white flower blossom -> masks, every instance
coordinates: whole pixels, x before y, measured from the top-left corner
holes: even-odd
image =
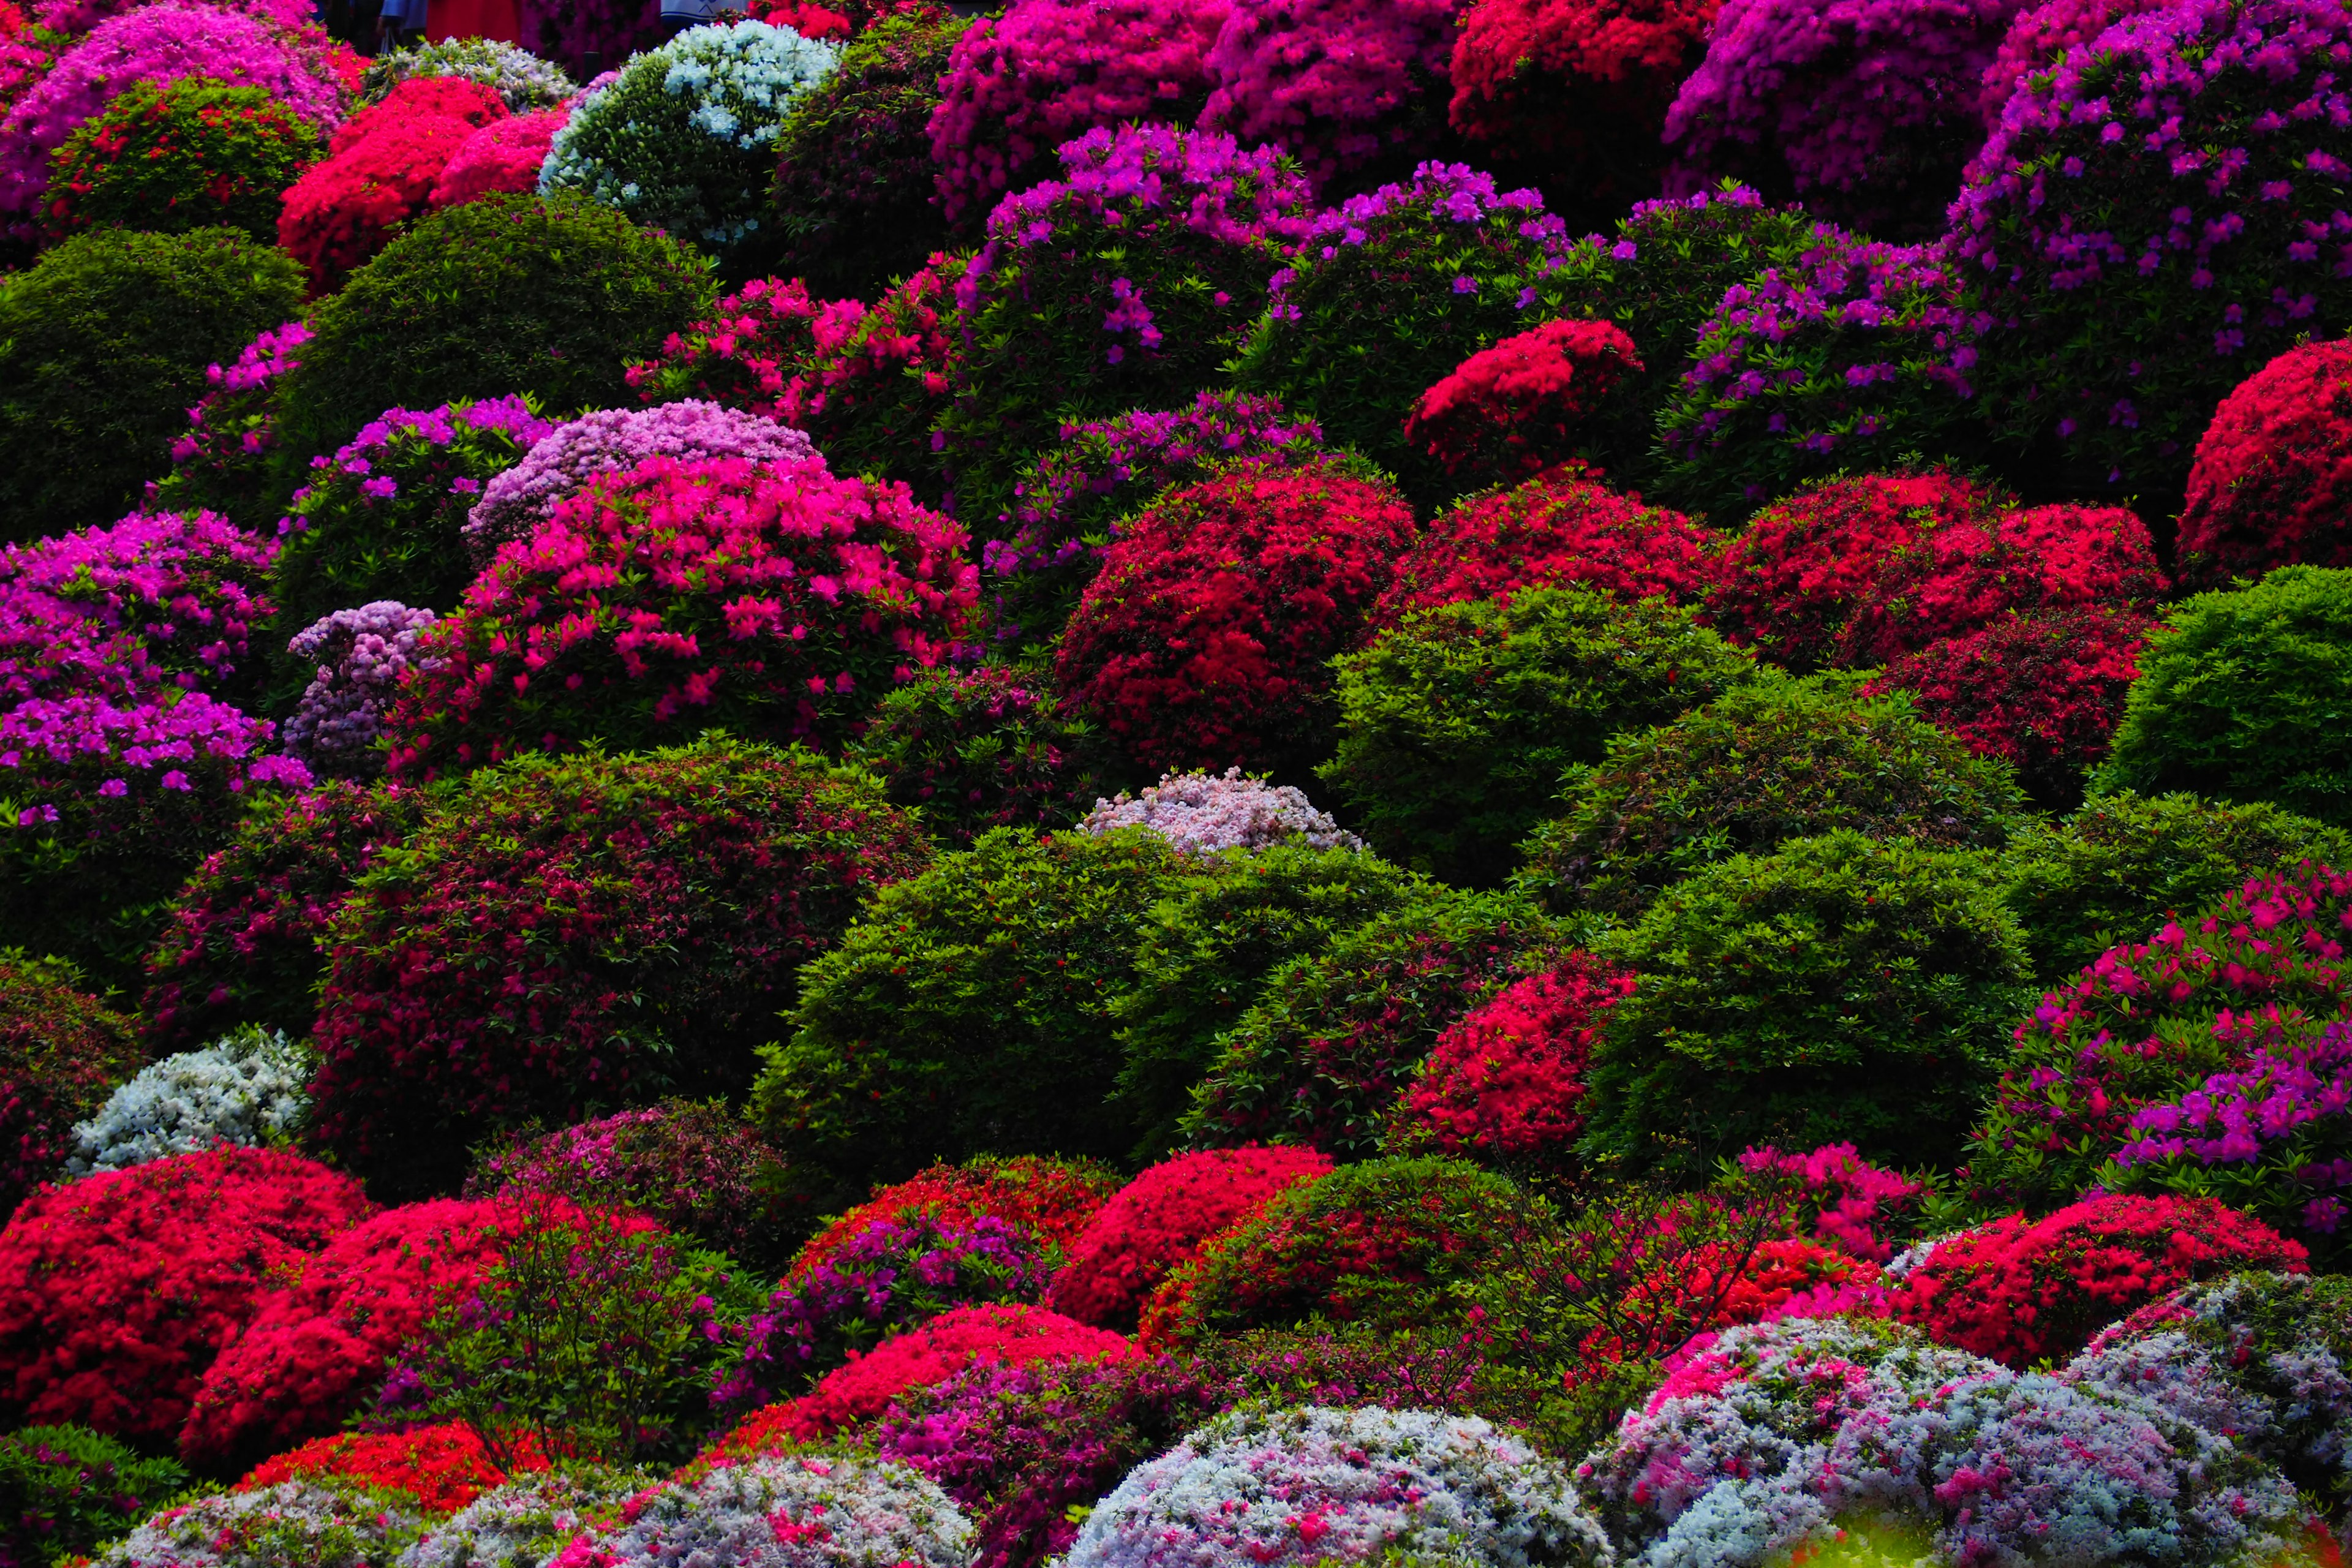
[[[1364,849],[1361,838],[1341,829],[1328,815],[1316,810],[1302,791],[1244,777],[1236,766],[1220,776],[1204,773],[1166,774],[1134,798],[1123,792],[1114,799],[1097,801],[1094,809],[1078,826],[1080,831],[1100,835],[1129,826],[1144,826],[1182,849],[1196,852],[1259,847],[1296,839],[1315,849]]]
[[[309,1049],[278,1032],[247,1026],[202,1049],[175,1055],[151,1065],[117,1088],[95,1115],[72,1129],[74,1150],[64,1164],[69,1177],[122,1169],[226,1142],[250,1147],[290,1137],[310,1109],[307,1085],[312,1064]]]

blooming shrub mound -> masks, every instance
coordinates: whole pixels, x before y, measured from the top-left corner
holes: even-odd
[[[82,1427],[33,1426],[0,1437],[0,1548],[12,1563],[44,1563],[52,1552],[88,1553],[129,1530],[187,1485],[187,1474],[173,1460],[141,1457],[117,1441]]]
[[[1999,130],[2009,100],[2028,77],[2054,68],[2073,47],[2091,44],[2116,20],[2158,8],[2158,0],[2029,0],[2018,6],[1982,79],[1981,107],[1987,133]]]
[[[518,1218],[514,1206],[492,1202],[442,1200],[393,1207],[344,1231],[260,1300],[251,1321],[206,1371],[178,1440],[182,1458],[205,1470],[239,1469],[308,1438],[332,1432],[373,1400],[391,1359],[451,1297],[469,1293],[482,1269],[499,1257],[501,1230]],[[297,1464],[260,1480],[292,1479],[311,1468]],[[463,1506],[463,1498],[435,1509]]]
[[[254,629],[275,612],[268,586],[275,549],[211,511],[132,514],[118,523],[19,544],[0,544],[0,703],[98,692],[132,700],[164,687],[205,689],[215,696],[238,695],[255,684]]]
[[[147,984],[141,1005],[146,1041],[157,1050],[186,1047],[245,1019],[299,1037],[308,1035],[317,1013],[314,989],[323,964],[320,943],[325,926],[379,847],[404,839],[423,816],[420,793],[394,786],[370,789],[338,780],[289,799],[267,795],[251,805],[228,845],[212,853],[191,873],[165,915],[161,934],[145,960]]]
[[[287,623],[307,627],[348,607],[386,601],[447,609],[475,574],[460,539],[460,527],[487,481],[508,470],[555,426],[539,416],[524,397],[509,396],[470,403],[462,401],[426,411],[392,407],[364,426],[330,458],[313,461],[307,482],[291,495],[274,579]]]
[[[1230,9],[1222,0],[1120,0],[1109,5],[1075,0],[1022,0],[997,16],[982,18],[956,40],[939,88],[943,99],[929,119],[929,132],[940,208],[951,227],[975,233],[1001,195],[1050,178],[1054,151],[1090,130],[1142,121],[1191,124],[1210,90],[1204,58]]]
[[[1244,466],[1168,494],[1131,520],[1081,600],[1055,657],[1055,679],[1066,696],[1099,719],[1113,742],[1139,767],[1166,769],[1229,765],[1268,768],[1315,758],[1327,732],[1321,700],[1329,685],[1326,660],[1358,640],[1374,599],[1388,584],[1391,563],[1413,534],[1412,510],[1393,490],[1328,460],[1278,469]]]
[[[1660,482],[1672,498],[1731,521],[1789,491],[1805,479],[1924,455],[1937,459],[1972,457],[1983,445],[1973,412],[1975,349],[1969,340],[1991,323],[1966,295],[1960,270],[1937,245],[1896,246],[1821,226],[1803,253],[1728,289],[1688,350],[1690,367],[1658,414],[1658,432],[1668,460]]]
[[[644,1478],[638,1474],[573,1463],[562,1468],[513,1478],[477,1496],[470,1503],[427,1528],[403,1556],[404,1568],[536,1568],[562,1552],[583,1532],[618,1523],[625,1500],[642,1489]]]
[[[971,25],[968,18],[927,3],[882,16],[843,47],[835,69],[795,97],[774,142],[776,166],[770,199],[779,268],[824,293],[870,298],[886,281],[916,271],[947,237],[938,208],[929,125],[957,43]]]
[[[1983,484],[1941,469],[1920,472],[1866,475],[1817,481],[1761,510],[1721,553],[1706,605],[1711,622],[1731,640],[1755,647],[1763,658],[1801,671],[1835,661],[1850,624],[1872,598],[1890,563],[1944,529],[1982,523],[1997,515],[2006,497]]]
[[[362,104],[371,106],[383,101],[401,83],[415,78],[458,78],[493,88],[514,116],[559,108],[580,90],[559,66],[512,44],[488,37],[452,37],[436,42],[420,39],[370,59],[359,92]]]
[[[50,249],[0,292],[0,541],[28,538],[117,520],[129,509],[146,478],[165,469],[174,437],[188,429],[187,409],[205,391],[206,364],[228,358],[263,329],[291,315],[301,300],[300,274],[291,262],[231,229],[208,228],[173,235],[109,229],[79,235]]]
[[[1162,837],[1181,850],[1196,855],[1231,849],[1253,850],[1292,841],[1316,850],[1363,848],[1362,840],[1341,829],[1328,814],[1317,811],[1303,792],[1290,786],[1273,786],[1231,768],[1223,775],[1163,773],[1158,785],[1147,786],[1134,798],[1123,791],[1113,799],[1100,800],[1076,827],[1078,832],[1099,835],[1139,826]]]
[[[1065,417],[1175,403],[1215,379],[1233,342],[1261,312],[1265,279],[1308,233],[1313,193],[1295,167],[1268,147],[1245,152],[1230,136],[1144,125],[1094,129],[1059,149],[1063,175],[1007,195],[988,216],[985,241],[955,287],[962,344],[949,368],[952,402],[939,426],[960,514],[992,518],[1012,503],[1011,483]]]
[[[403,1494],[346,1481],[320,1479],[284,1482],[253,1490],[210,1494],[163,1510],[99,1554],[92,1568],[230,1568],[301,1563],[318,1568],[373,1568],[392,1561],[415,1535],[424,1520],[414,1503]]]
[[[1624,377],[1643,371],[1631,338],[1606,321],[1555,320],[1475,353],[1423,393],[1405,419],[1405,436],[1454,476],[1531,476],[1574,453],[1573,435]]]
[[[397,857],[377,861],[331,921],[317,1041],[324,1059],[313,1087],[321,1142],[392,1188],[444,1173],[484,1132],[542,1116],[574,1122],[590,1108],[743,1085],[751,1046],[789,992],[794,968],[837,941],[866,891],[918,869],[927,854],[916,828],[863,777],[809,756],[719,738],[636,756],[528,759],[475,775],[436,802]]]
[[[1842,829],[1717,863],[1668,888],[1634,926],[1601,942],[1601,953],[1640,974],[1639,984],[1612,1006],[1591,1055],[1586,1142],[1589,1152],[1685,1175],[1703,1174],[1722,1153],[1765,1140],[1802,1147],[1850,1140],[1865,1157],[1895,1163],[1957,1152],[1981,1094],[1996,1074],[2026,967],[2015,923],[1990,888],[1989,856]]]
[[[332,612],[288,639],[287,656],[315,671],[284,725],[280,738],[289,755],[302,763],[314,775],[371,778],[381,772],[385,758],[377,744],[393,693],[410,670],[420,668],[431,658],[418,647],[425,630],[436,622],[435,612],[384,600]]]
[[[467,593],[462,608],[422,641],[434,664],[401,687],[390,723],[394,772],[449,770],[595,740],[636,746],[715,726],[761,737],[835,739],[896,682],[949,655],[962,610],[976,599],[977,570],[962,558],[963,531],[915,503],[904,486],[832,476],[815,457],[788,461],[653,457],[564,500],[530,539],[507,545]]]
[[[334,134],[326,158],[308,170],[287,191],[276,230],[279,244],[309,270],[314,293],[325,294],[340,287],[353,270],[383,250],[396,231],[427,211],[435,184],[450,161],[481,126],[509,118],[506,105],[495,89],[457,77],[415,77],[396,84],[383,101],[358,113]]]
[[[1753,659],[1697,623],[1693,613],[1655,598],[1627,602],[1581,584],[1519,591],[1507,605],[1475,599],[1409,613],[1364,648],[1334,660],[1339,733],[1336,755],[1318,771],[1335,784],[1376,847],[1408,866],[1455,881],[1494,886],[1515,866],[1517,846],[1550,811],[1565,769],[1599,762],[1608,736],[1671,720],[1751,678]]]
[[[1183,1142],[1178,1124],[1194,1089],[1221,1056],[1223,1037],[1257,1002],[1269,978],[1288,961],[1307,957],[1379,916],[1443,900],[1437,885],[1355,847],[1318,849],[1296,842],[1279,842],[1243,853],[1220,855],[1219,875],[1187,884],[1150,911],[1137,942],[1132,980],[1112,1005],[1123,1059],[1113,1101],[1139,1129],[1134,1158],[1153,1159]]]
[[[237,1485],[240,1491],[273,1487],[290,1481],[346,1479],[373,1489],[406,1493],[430,1514],[444,1514],[465,1507],[506,1479],[471,1430],[455,1422],[376,1434],[347,1433],[318,1437],[273,1457],[252,1468]]]
[[[283,381],[280,437],[300,451],[329,451],[387,406],[430,408],[457,398],[535,393],[544,408],[609,406],[624,400],[625,364],[646,356],[706,309],[711,297],[706,263],[677,240],[639,228],[615,211],[574,197],[495,195],[420,217],[314,311],[299,367]]]
[[[596,410],[535,436],[520,460],[487,479],[460,531],[475,569],[490,565],[501,545],[529,541],[562,500],[572,496],[600,473],[625,474],[651,457],[688,460],[735,458],[759,464],[792,464],[818,456],[803,433],[767,417],[691,398],[639,410]]]
[[[675,1100],[536,1135],[516,1135],[477,1154],[465,1185],[467,1196],[520,1201],[533,1194],[564,1198],[583,1205],[646,1215],[671,1232],[691,1237],[763,1270],[784,1265],[804,1219],[781,1157],[743,1119],[722,1102]]]
[[[185,414],[186,425],[170,445],[171,469],[159,479],[148,480],[145,505],[148,510],[215,510],[252,529],[272,528],[284,495],[273,455],[279,445],[275,383],[293,368],[311,334],[307,323],[294,320],[263,331],[226,365],[216,361],[204,367],[205,391]]]
[[[1177,1155],[1148,1168],[1109,1199],[1072,1245],[1068,1262],[1055,1277],[1047,1303],[1058,1311],[1096,1326],[1125,1331],[1134,1328],[1142,1302],[1170,1273],[1192,1260],[1209,1241],[1259,1213],[1275,1197],[1298,1183],[1320,1178],[1333,1169],[1329,1158],[1310,1151],[1250,1145]]]
[[[1038,454],[1013,487],[1011,507],[1000,521],[1011,537],[986,542],[982,560],[994,581],[987,590],[992,641],[1043,646],[1059,633],[1127,515],[1170,488],[1207,478],[1218,466],[1239,459],[1308,459],[1321,451],[1321,428],[1313,421],[1286,415],[1278,399],[1204,390],[1189,405],[1164,412],[1139,410],[1104,419],[1061,424],[1057,444]]]
[[[1560,257],[1562,225],[1532,189],[1499,193],[1492,177],[1464,165],[1429,163],[1420,165],[1410,184],[1394,184],[1352,197],[1317,218],[1301,248],[1270,281],[1271,304],[1234,364],[1237,384],[1246,391],[1275,394],[1290,408],[1317,418],[1329,441],[1359,452],[1401,477],[1408,492],[1423,502],[1456,495],[1464,488],[1405,438],[1402,423],[1420,391],[1439,382],[1472,353],[1527,326],[1522,313],[1536,300],[1535,288]]]
[[[73,1151],[75,1126],[108,1104],[110,1086],[137,1069],[141,1058],[130,1023],[79,989],[79,977],[68,964],[0,948],[0,1215],[14,1211],[39,1184],[52,1176]]]
[[[38,1192],[18,1207],[0,1235],[0,1403],[13,1421],[75,1421],[143,1445],[173,1441],[212,1362],[254,1316],[271,1283],[368,1214],[370,1206],[352,1179],[284,1152],[226,1148],[164,1159]]]
[[[1888,1315],[1916,1324],[1936,1340],[2021,1369],[2038,1361],[2073,1354],[2100,1329],[2186,1285],[2252,1268],[2304,1269],[2305,1249],[2259,1223],[2211,1199],[2103,1194],[2031,1221],[2021,1213],[1940,1239],[1888,1296]]]
[[[1597,1566],[1615,1560],[1602,1528],[1578,1504],[1569,1475],[1523,1442],[1475,1417],[1451,1417],[1426,1411],[1309,1407],[1236,1412],[1208,1424],[1168,1453],[1139,1468],[1086,1520],[1066,1560],[1073,1568],[1128,1568],[1180,1549],[1195,1562],[1299,1564],[1377,1562],[1385,1554],[1472,1555],[1492,1561]]]
[[[86,37],[59,50],[54,66],[17,93],[0,116],[0,211],[28,215],[37,210],[50,174],[52,155],[87,121],[104,112],[112,100],[141,83],[160,87],[184,79],[208,78],[230,86],[257,88],[288,107],[313,133],[324,135],[341,119],[343,91],[322,53],[307,47],[293,32],[239,11],[189,0],[157,0],[100,21]]]
[[[2263,801],[2336,825],[2352,825],[2342,729],[2329,720],[2352,679],[2352,570],[2289,565],[2242,590],[2205,593],[2171,606],[2166,625],[2149,631],[2107,761],[2092,778],[2094,795],[2127,787],[2144,794],[2187,790],[2225,800]]]
[[[1538,964],[1556,935],[1540,913],[1515,894],[1486,894],[1413,902],[1376,919],[1268,976],[1253,1007],[1218,1042],[1220,1054],[1194,1092],[1181,1125],[1194,1147],[1275,1141],[1299,1142],[1343,1157],[1368,1154],[1376,1145],[1391,1107],[1445,1027],[1517,976],[1519,964]]]
[[[2256,578],[2274,566],[2301,563],[2333,567],[2352,566],[2352,543],[2344,537],[2346,503],[2352,499],[2352,341],[2302,343],[2282,353],[2223,397],[2197,446],[2178,543],[2184,585],[2222,589],[2235,577]]]
[[[1461,8],[1456,0],[1412,0],[1412,4],[1374,6],[1338,0],[1245,0],[1226,13],[1204,63],[1213,86],[1201,123],[1230,132],[1247,143],[1274,142],[1294,154],[1320,187],[1352,175],[1359,188],[1381,173],[1408,167],[1434,152],[1443,130],[1447,73]]]
[[[2177,496],[2215,406],[2252,369],[2304,337],[2339,335],[2352,316],[2352,295],[2334,267],[2347,234],[2334,219],[2347,175],[2345,161],[2311,142],[2302,105],[2326,102],[2352,21],[2308,0],[2237,0],[2128,15],[2053,67],[2022,79],[1970,171],[1951,217],[1954,261],[1982,284],[1982,309],[1993,319],[1976,378],[1999,437],[2051,449],[2079,484]]]
[[[1399,1103],[1386,1142],[1391,1147],[1428,1148],[1450,1156],[1559,1170],[1573,1168],[1575,1145],[1584,1128],[1585,1078],[1601,1028],[1612,1007],[1634,991],[1635,977],[1588,954],[1571,952],[1540,973],[1517,979],[1450,1025],[1440,1036]]]
[[[318,132],[265,90],[193,76],[162,85],[142,81],[113,100],[102,112],[86,121],[55,153],[42,207],[44,226],[58,237],[94,226],[121,226],[169,232],[212,226],[235,227],[266,246],[277,237],[280,195],[320,153]]]
[[[968,1562],[971,1526],[934,1484],[903,1463],[866,1458],[793,1455],[715,1467],[697,1481],[674,1480],[631,1500],[625,1523],[584,1535],[561,1560],[585,1568],[622,1568],[677,1563],[682,1553],[713,1568],[852,1568],[885,1562],[914,1568],[960,1568]]]
[[[1600,763],[1565,782],[1559,816],[1531,835],[1517,882],[1562,914],[1577,908],[1632,916],[1683,879],[1736,854],[1769,852],[1789,839],[1849,830],[1877,839],[1915,838],[1932,847],[1998,847],[2022,812],[2023,801],[2006,765],[1979,757],[1920,718],[1900,692],[1865,698],[1851,694],[1850,679],[1760,677],[1664,726],[1612,739]]]
[[[1878,1263],[1889,1263],[1896,1255],[1895,1244],[1920,1222],[1927,1184],[1863,1161],[1852,1142],[1822,1145],[1801,1155],[1767,1145],[1745,1149],[1735,1163],[1745,1179],[1763,1185],[1792,1177],[1801,1192],[1804,1208],[1812,1214],[1812,1235],[1853,1258]]]
[[[1811,210],[1895,239],[1936,235],[1965,165],[1981,142],[1987,70],[2020,7],[2019,0],[1933,0],[1927,4],[1847,7],[1827,16],[1780,0],[1727,0],[1707,37],[1705,59],[1682,85],[1664,124],[1664,139],[1677,148],[1677,175],[1686,187],[1699,173],[1740,174],[1777,195],[1799,196]]]
[[[1660,597],[1677,604],[1694,601],[1706,592],[1722,540],[1681,513],[1643,504],[1639,497],[1601,484],[1597,469],[1566,463],[1519,485],[1471,497],[1442,513],[1416,538],[1396,563],[1393,580],[1374,607],[1373,624],[1390,626],[1409,612],[1470,600],[1507,601],[1522,588],[1583,584],[1631,599]]]
[[[1154,903],[1211,870],[1194,866],[1159,836],[1144,831],[1045,837],[1000,828],[876,897],[838,946],[802,973],[788,1037],[766,1047],[754,1099],[763,1127],[795,1163],[832,1172],[849,1187],[913,1173],[933,1156],[1053,1152],[1107,1156],[1124,1152],[1131,1131],[1102,1109],[1117,1064],[1102,1048],[1110,1002],[1132,973],[1134,939]]]
[[[544,192],[575,191],[621,210],[635,222],[686,237],[724,258],[765,248],[762,215],[782,124],[795,97],[831,72],[839,55],[836,47],[764,22],[750,20],[689,28],[661,47],[631,57],[614,83],[582,100],[554,141],[539,183]]]
[[[992,827],[1048,828],[1067,826],[1104,785],[1092,765],[1099,747],[1094,725],[1069,713],[1051,688],[1015,667],[983,665],[969,670],[936,668],[921,672],[884,697],[850,750],[854,758],[882,780],[893,802],[918,811],[927,830],[943,842],[961,848]]]
[[[116,1086],[89,1116],[74,1124],[64,1170],[71,1177],[138,1165],[178,1154],[200,1152],[223,1143],[242,1146],[282,1146],[308,1115],[307,1079],[315,1061],[310,1051],[279,1033],[247,1025],[199,1050],[175,1054],[142,1068]],[[71,1082],[69,1075],[59,1073],[49,1080]]]
[[[876,1188],[865,1201],[847,1209],[802,1247],[793,1261],[788,1278],[797,1279],[826,1265],[838,1252],[881,1222],[924,1218],[962,1226],[985,1217],[1003,1221],[1067,1251],[1118,1185],[1109,1169],[1091,1162],[1031,1155],[1006,1157],[982,1154],[959,1166],[935,1164],[903,1181]]]
[[[806,1396],[755,1411],[707,1452],[706,1457],[722,1461],[753,1457],[778,1444],[816,1443],[869,1424],[908,1392],[938,1384],[979,1363],[995,1363],[1014,1367],[1042,1363],[1134,1358],[1135,1348],[1123,1337],[1085,1325],[1044,1309],[1025,1305],[982,1304],[957,1308],[882,1342],[876,1350],[829,1374]]]
[[[461,205],[491,194],[526,194],[536,190],[539,174],[557,135],[568,121],[568,111],[560,108],[517,114],[478,128],[452,153],[435,179],[427,199],[434,209]]]

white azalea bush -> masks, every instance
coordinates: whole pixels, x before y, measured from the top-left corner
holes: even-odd
[[[718,1466],[696,1481],[673,1481],[633,1501],[627,1523],[578,1539],[553,1559],[549,1568],[967,1568],[971,1556],[971,1526],[937,1486],[903,1462],[866,1458],[790,1455]]]
[[[308,1047],[277,1031],[247,1026],[198,1050],[173,1055],[151,1065],[117,1088],[95,1115],[72,1129],[74,1147],[64,1167],[70,1177],[127,1168],[177,1154],[202,1151],[221,1142],[249,1146],[281,1143],[293,1134],[310,1107],[307,1086],[315,1061]]]
[[[539,178],[541,192],[574,191],[622,210],[635,221],[729,254],[747,251],[763,237],[761,221],[776,161],[775,142],[791,104],[835,68],[838,48],[767,22],[744,21],[688,29],[664,47],[634,57],[610,86],[580,102],[553,142]]]
[[[1144,826],[1181,849],[1203,853],[1233,848],[1253,849],[1294,840],[1309,848],[1365,848],[1360,837],[1341,829],[1328,814],[1317,810],[1301,790],[1246,777],[1235,767],[1220,775],[1199,773],[1163,774],[1158,784],[1145,787],[1137,797],[1122,792],[1111,800],[1097,800],[1095,809],[1077,826],[1086,834],[1105,834],[1128,826]]]
[[[530,1473],[481,1494],[461,1510],[431,1527],[400,1556],[394,1568],[539,1568],[581,1536],[616,1524],[626,1499],[652,1483],[645,1474],[590,1466]]]
[[[415,1535],[420,1521],[413,1500],[400,1493],[373,1490],[352,1485],[296,1482],[201,1498],[162,1510],[94,1558],[91,1568],[384,1568]]]
[[[577,92],[577,87],[562,68],[511,44],[480,37],[448,37],[436,42],[417,42],[376,58],[368,66],[362,79],[361,100],[363,106],[381,102],[400,81],[419,77],[456,77],[481,83],[498,91],[511,112],[518,114],[560,106]]]
[[[1394,1554],[1501,1568],[1596,1568],[1613,1560],[1601,1527],[1579,1505],[1568,1473],[1481,1419],[1409,1409],[1307,1407],[1235,1410],[1198,1429],[1168,1453],[1137,1468],[1088,1516],[1066,1557],[1066,1568],[1267,1568],[1285,1563],[1362,1563]]]

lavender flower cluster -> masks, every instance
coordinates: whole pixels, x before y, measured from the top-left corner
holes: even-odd
[[[1341,829],[1331,816],[1315,809],[1304,793],[1291,785],[1277,786],[1243,775],[1237,765],[1220,776],[1201,773],[1163,774],[1158,785],[1147,786],[1134,798],[1123,791],[1112,800],[1097,800],[1095,809],[1078,824],[1079,831],[1098,835],[1134,826],[1148,828],[1184,851],[1199,853],[1259,848],[1293,840],[1313,849],[1365,848],[1360,837]]]
[[[362,777],[379,772],[383,763],[374,745],[382,731],[383,715],[401,679],[411,670],[431,668],[436,661],[419,650],[420,638],[436,618],[430,609],[407,607],[394,601],[378,601],[352,609],[337,610],[289,638],[288,653],[315,667],[316,672],[283,728],[285,752],[321,776]]]
[[[629,1522],[609,1531],[583,1534],[548,1562],[547,1568],[664,1568],[683,1563],[709,1568],[963,1568],[969,1560],[971,1526],[936,1486],[903,1463],[859,1458],[803,1456],[759,1458],[717,1468],[698,1480],[668,1482],[634,1503]]]
[[[555,427],[537,440],[522,461],[488,481],[460,531],[475,565],[486,567],[503,543],[528,538],[561,501],[599,472],[630,470],[646,458],[657,456],[683,458],[740,458],[758,463],[790,463],[818,457],[806,434],[772,419],[703,400],[686,400],[637,410],[600,410]]]

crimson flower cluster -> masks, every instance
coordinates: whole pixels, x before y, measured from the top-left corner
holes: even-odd
[[[1574,430],[1625,376],[1645,369],[1628,336],[1606,321],[1561,319],[1503,340],[1465,360],[1454,371],[1423,393],[1405,420],[1405,434],[1454,475],[1467,471],[1508,479],[1534,475],[1572,453]]]
[[[2352,566],[2352,532],[2347,532],[2347,508],[2352,508],[2352,341],[2303,343],[2281,354],[2237,386],[2222,401],[2196,447],[2178,543],[2183,586],[2225,589],[2235,577],[2258,578],[2274,566],[2302,563],[2330,567]]]
[[[1226,14],[1204,63],[1213,86],[1202,114],[1202,124],[1229,131],[1247,143],[1274,142],[1292,153],[1320,186],[1371,165],[1410,163],[1435,150],[1462,0],[1244,0]]]
[[[384,100],[359,112],[335,132],[325,160],[313,165],[287,191],[278,226],[278,243],[310,270],[316,292],[329,292],[389,242],[396,226],[428,211],[442,172],[481,127],[509,117],[504,99],[490,86],[457,76],[417,76],[398,82]]]
[[[509,1479],[468,1426],[453,1422],[418,1426],[397,1432],[339,1434],[314,1438],[257,1464],[237,1483],[237,1491],[256,1490],[296,1480],[343,1480],[364,1487],[406,1493],[431,1515],[453,1513]],[[532,1469],[544,1468],[545,1459],[536,1454],[536,1437],[526,1433],[521,1439]]]

